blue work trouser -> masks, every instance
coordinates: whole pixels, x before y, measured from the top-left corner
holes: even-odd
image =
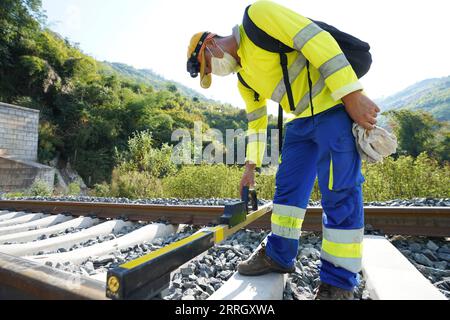
[[[363,177],[361,173],[361,161],[352,132],[353,123],[342,104],[313,117],[296,119],[287,124],[281,163],[276,176],[276,189],[272,219],[272,232],[269,236],[266,248],[269,257],[286,268],[292,267],[297,257],[301,226],[315,180],[317,175],[322,196],[323,218],[323,238],[320,276],[321,281],[347,290],[353,289],[358,283],[358,273],[361,269],[362,241],[364,230],[364,219],[362,189]]]

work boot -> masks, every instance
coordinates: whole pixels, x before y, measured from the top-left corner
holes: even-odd
[[[285,268],[276,263],[271,258],[266,255],[266,250],[264,242],[258,251],[249,259],[243,262],[238,265],[238,271],[241,275],[248,276],[258,276],[273,272],[278,273],[291,273],[295,272],[295,267],[289,268]]]
[[[349,291],[327,284],[322,282],[319,287],[315,300],[354,300],[354,296],[353,291]]]

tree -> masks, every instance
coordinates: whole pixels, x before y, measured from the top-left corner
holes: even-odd
[[[15,87],[18,83],[17,71],[15,68],[19,57],[24,54],[25,45],[24,40],[31,38],[39,32],[40,26],[36,18],[42,19],[43,15],[40,11],[41,5],[41,0],[2,0],[0,3],[0,91],[0,99],[11,103],[11,97],[15,92]]]
[[[409,155],[416,157],[422,153],[426,152],[431,155],[436,153],[437,141],[436,137],[443,124],[434,119],[432,115],[426,112],[422,111],[399,110],[397,111],[390,111],[386,114],[389,118],[391,127],[393,128],[399,143],[398,153],[404,155]]]
[[[444,136],[437,146],[437,148],[436,152],[441,162],[450,162],[450,133],[449,129],[444,131]]]

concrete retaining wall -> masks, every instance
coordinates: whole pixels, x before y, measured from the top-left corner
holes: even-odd
[[[40,111],[7,104],[0,102],[0,156],[8,156],[24,160],[37,161],[38,136],[39,112]]]
[[[0,191],[9,192],[28,189],[37,180],[41,180],[47,183],[50,188],[53,188],[55,173],[55,169],[34,162],[30,162],[14,159],[0,157]]]
[[[37,163],[38,139],[39,111],[3,103],[0,102],[0,191],[5,192],[22,191],[29,188],[37,179],[46,182],[52,189],[54,184],[55,169]]]

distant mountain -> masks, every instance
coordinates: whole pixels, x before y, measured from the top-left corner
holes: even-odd
[[[137,69],[131,66],[121,63],[113,63],[104,61],[103,64],[108,67],[125,77],[133,80],[140,83],[143,83],[147,85],[151,85],[154,89],[158,90],[167,89],[167,87],[171,85],[175,85],[180,92],[185,95],[192,98],[196,97],[200,100],[213,102],[209,99],[208,99],[203,95],[196,91],[181,84],[177,82],[170,81],[152,71],[148,69]]]
[[[391,110],[407,109],[412,110],[421,110],[429,112],[437,119],[441,121],[450,121],[450,75],[448,77],[424,80],[409,87],[394,95],[387,98],[376,100],[383,112]]]

